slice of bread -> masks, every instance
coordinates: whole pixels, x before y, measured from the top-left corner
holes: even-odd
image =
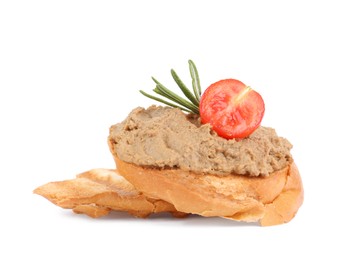
[[[137,190],[141,191],[147,196],[166,201],[174,205],[177,210],[183,212],[197,214],[207,217],[218,216],[234,220],[251,222],[259,221],[262,226],[281,224],[289,221],[293,218],[303,201],[303,189],[301,179],[297,168],[294,163],[281,170],[275,172],[266,177],[251,177],[239,175],[218,176],[218,175],[198,173],[179,169],[164,169],[140,166],[122,161],[118,157],[114,155],[115,162],[122,176],[135,186]]]
[[[43,196],[56,205],[68,209],[72,209],[76,213],[82,213],[94,218],[105,216],[112,210],[129,212],[131,214],[138,217],[146,217],[152,213],[167,212],[171,212],[174,216],[179,217],[186,215],[185,213],[177,212],[173,205],[160,199],[153,199],[146,196],[136,189],[115,170],[103,169],[94,169],[78,175],[75,179],[48,183],[35,189],[34,193]]]

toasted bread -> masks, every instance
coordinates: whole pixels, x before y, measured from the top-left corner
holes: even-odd
[[[271,174],[267,177],[251,177],[239,175],[218,176],[218,175],[199,173],[177,169],[164,169],[140,166],[122,161],[118,157],[114,155],[115,162],[122,176],[135,186],[135,188],[141,191],[147,196],[166,201],[174,205],[177,210],[183,212],[197,214],[207,217],[218,216],[234,220],[251,222],[259,221],[262,226],[281,224],[289,221],[293,218],[303,201],[303,188],[298,170],[295,164],[293,163],[285,168]]]
[[[94,169],[77,175],[76,179],[48,183],[35,189],[34,193],[43,196],[56,205],[68,209],[72,209],[76,213],[82,213],[94,218],[105,216],[112,210],[129,212],[131,214],[138,217],[146,217],[152,213],[169,212],[178,217],[187,215],[177,211],[173,205],[165,201],[158,199],[152,199],[147,197],[137,190],[119,174],[116,170],[100,169]]]

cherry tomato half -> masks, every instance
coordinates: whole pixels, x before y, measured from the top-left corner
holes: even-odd
[[[260,94],[244,84],[241,81],[233,79],[226,79],[217,82],[208,87],[201,97],[199,110],[202,124],[209,123],[214,131],[220,136],[228,139],[239,138],[244,138],[248,136],[256,129],[260,126],[264,113],[265,107],[264,102]]]

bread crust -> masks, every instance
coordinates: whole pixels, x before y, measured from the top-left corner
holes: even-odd
[[[243,221],[252,222],[259,221],[260,225],[265,226],[275,225],[285,223],[291,220],[297,212],[303,201],[303,190],[302,183],[297,166],[293,162],[285,168],[271,174],[267,177],[250,177],[239,175],[218,176],[216,175],[199,173],[177,169],[162,169],[145,167],[125,162],[114,156],[115,161],[120,174],[138,190],[149,197],[163,200],[173,204],[178,211],[196,214],[207,217],[217,216],[239,221]]]
[[[119,211],[125,211],[137,217],[146,217],[152,213],[166,212],[170,212],[177,217],[182,217],[186,215],[185,213],[177,212],[174,206],[168,202],[157,199],[152,199],[147,197],[137,190],[115,170],[103,169],[94,169],[78,175],[75,179],[48,183],[35,189],[34,193],[43,196],[54,204],[63,208],[71,209],[76,213],[82,213],[94,218],[105,216],[112,210]]]

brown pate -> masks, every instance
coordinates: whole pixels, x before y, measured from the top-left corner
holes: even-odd
[[[137,165],[161,168],[178,168],[196,172],[217,174],[221,175],[236,174],[255,176],[267,176],[273,172],[284,168],[292,162],[292,157],[290,153],[292,146],[289,141],[277,135],[274,129],[261,126],[250,136],[241,140],[229,140],[219,137],[211,128],[209,124],[200,125],[199,116],[185,114],[180,109],[160,106],[152,106],[147,109],[139,107],[133,110],[123,122],[113,125],[110,129],[109,141],[113,146],[113,153],[123,161]]]

